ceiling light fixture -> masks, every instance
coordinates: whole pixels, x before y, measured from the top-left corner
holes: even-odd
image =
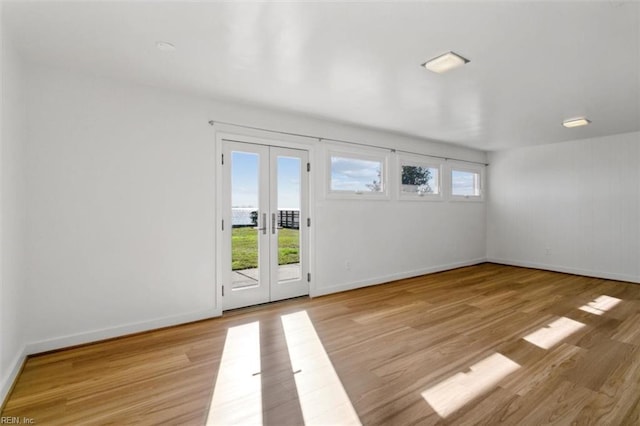
[[[583,117],[579,118],[569,119],[562,122],[564,123],[562,123],[564,127],[569,128],[583,126],[587,125],[591,123],[591,121]]]
[[[176,49],[174,45],[171,43],[163,41],[157,41],[156,43],[156,47],[158,50],[165,51],[173,51]]]
[[[433,72],[439,73],[443,73],[463,65],[469,62],[469,60],[451,51],[431,59],[421,65]]]

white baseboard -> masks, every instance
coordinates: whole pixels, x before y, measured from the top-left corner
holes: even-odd
[[[21,350],[15,357],[7,374],[1,379],[0,386],[0,407],[3,406],[6,399],[18,375],[19,374],[26,359],[27,354],[26,350],[26,346],[23,346]]]
[[[153,330],[157,329],[220,316],[222,313],[213,309],[208,309],[184,314],[167,317],[159,318],[153,320],[127,324],[119,326],[90,331],[71,335],[61,336],[35,342],[31,342],[26,345],[26,354],[29,355],[89,343],[95,342],[111,338],[124,336],[135,333]]]
[[[475,259],[430,267],[422,269],[388,275],[365,280],[326,287],[315,288],[310,297],[315,297],[334,293],[356,289],[369,286],[382,284],[397,280],[415,277],[428,274],[450,270],[458,268],[480,264],[487,262],[486,258]]]
[[[640,283],[640,277],[631,275],[606,272],[580,269],[581,268],[568,267],[560,265],[553,265],[517,260],[494,258],[489,258],[485,261],[492,263],[538,269],[584,276],[636,283]]]

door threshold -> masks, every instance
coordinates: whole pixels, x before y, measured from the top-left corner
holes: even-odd
[[[231,316],[265,309],[266,308],[276,307],[278,305],[284,305],[295,301],[299,301],[303,299],[311,299],[309,295],[303,295],[291,298],[274,301],[267,302],[255,305],[225,310],[221,313],[223,317],[227,316]]]

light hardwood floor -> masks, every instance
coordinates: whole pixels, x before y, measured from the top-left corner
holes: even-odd
[[[215,385],[224,386],[219,364],[233,360],[234,354],[223,355],[226,338],[248,324],[259,324],[259,370],[243,381],[232,378],[229,390],[219,388],[217,398],[241,394],[243,386],[257,386],[260,422],[271,425],[304,424],[310,406],[335,403],[325,392],[305,392],[300,377],[327,390],[331,368],[326,368],[314,379],[312,367],[293,370],[292,339],[283,326],[282,316],[303,312],[309,317],[362,425],[454,424],[520,425],[564,424],[640,425],[640,285],[520,268],[485,264],[312,299],[299,299],[226,313],[223,317],[127,337],[29,358],[1,415],[33,418],[37,424],[205,424]],[[250,422],[248,399],[229,402],[235,420]],[[249,337],[237,347],[251,349]],[[340,390],[331,388],[331,395],[340,396]],[[308,351],[310,340],[301,343]]]

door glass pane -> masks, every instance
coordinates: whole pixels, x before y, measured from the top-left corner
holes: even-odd
[[[232,265],[232,288],[252,287],[258,285],[259,276],[258,261],[259,246],[257,225],[264,226],[262,219],[259,215],[259,159],[258,154],[245,152],[232,152],[231,165],[231,189],[232,223],[231,259]]]
[[[301,159],[292,157],[277,156],[277,198],[278,252],[278,281],[299,280],[301,276],[300,253],[300,218],[301,196]]]

